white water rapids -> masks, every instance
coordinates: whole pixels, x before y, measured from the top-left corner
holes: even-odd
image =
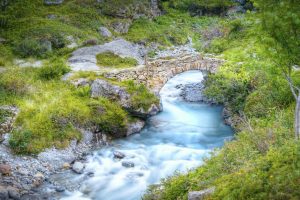
[[[114,141],[112,146],[105,147],[98,150],[88,157],[86,165],[86,171],[93,171],[95,176],[86,178],[82,183],[81,190],[74,192],[65,192],[63,200],[136,200],[140,199],[142,195],[150,184],[158,183],[161,179],[173,174],[176,171],[184,172],[192,168],[200,166],[204,157],[209,156],[209,152],[214,148],[223,146],[225,140],[230,140],[233,133],[230,127],[225,125],[221,116],[222,106],[213,106],[203,103],[195,103],[185,102],[180,96],[180,90],[176,86],[180,84],[198,83],[202,81],[204,75],[199,71],[188,71],[176,76],[167,82],[160,92],[164,110],[157,115],[152,117],[148,120],[147,125],[140,133],[132,136]],[[127,156],[122,160],[114,159],[113,151],[118,151],[123,153]],[[134,163],[134,167],[128,168],[121,165],[125,160]]]

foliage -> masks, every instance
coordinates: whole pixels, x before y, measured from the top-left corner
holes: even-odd
[[[100,98],[96,100],[93,100],[88,104],[91,109],[92,115],[92,122],[96,124],[100,129],[106,133],[110,134],[113,136],[120,136],[124,135],[124,132],[126,135],[126,131],[127,119],[128,117],[126,112],[121,108],[121,106],[114,102],[112,102],[107,99],[103,98]]]
[[[224,14],[224,11],[234,4],[233,1],[227,0],[208,0],[210,1],[204,0],[169,0],[171,1],[166,1],[169,7],[185,11],[189,11],[192,15],[201,15],[199,16],[206,15],[214,14],[217,15]]]
[[[26,93],[28,89],[28,85],[26,81],[25,80],[25,76],[24,72],[16,68],[11,68],[3,73],[0,77],[0,90],[3,90],[8,93],[18,95],[22,95]]]
[[[11,116],[12,115],[11,112],[5,109],[0,109],[0,124],[4,122],[6,118]]]
[[[300,177],[299,164],[300,142],[293,139],[293,130],[294,102],[286,81],[282,75],[282,69],[277,66],[286,65],[297,62],[298,46],[295,35],[298,31],[292,33],[292,30],[298,30],[299,26],[296,21],[290,20],[283,16],[285,12],[291,12],[286,16],[298,18],[296,12],[298,5],[294,5],[295,1],[276,2],[271,1],[254,1],[259,3],[261,13],[250,13],[238,21],[223,21],[222,26],[227,34],[212,40],[207,52],[221,53],[226,62],[215,74],[211,74],[207,77],[205,94],[220,103],[224,103],[231,110],[242,115],[239,130],[234,140],[226,144],[223,148],[215,150],[210,157],[206,159],[203,165],[184,174],[176,174],[164,180],[159,184],[151,186],[145,196],[145,200],[156,199],[187,199],[188,191],[197,191],[212,187],[216,188],[215,192],[206,199],[298,199],[300,195],[299,191],[296,187]],[[292,78],[299,84],[299,73],[292,72]],[[288,47],[284,48],[282,41],[276,37],[285,37]],[[270,25],[273,26],[276,36],[272,35]],[[264,24],[260,26],[261,18]],[[289,51],[291,45],[294,49]],[[280,25],[279,29],[274,28]]]
[[[39,69],[38,75],[41,79],[48,80],[61,78],[61,76],[62,76],[70,71],[70,69],[63,61],[59,60],[58,61],[54,61],[44,66]]]
[[[13,140],[21,140],[24,134],[23,131],[17,131],[13,133],[12,142],[11,142],[13,150],[17,153],[27,154],[30,153],[38,153],[44,149],[52,146],[61,147],[65,147],[71,139],[75,138],[80,139],[81,135],[76,129],[77,126],[83,126],[89,117],[90,112],[88,107],[85,103],[85,99],[76,98],[73,94],[70,87],[64,83],[49,82],[38,86],[33,93],[30,94],[28,99],[21,101],[19,105],[21,111],[17,118],[17,122],[16,126],[20,126],[21,130],[26,130],[31,132],[30,140],[26,147],[19,147],[18,144],[23,145],[23,143],[15,142]]]
[[[157,96],[149,91],[146,86],[142,84],[137,84],[133,82],[135,81],[128,81],[121,83],[126,86],[127,91],[130,95],[131,97],[131,103],[134,109],[142,108],[146,110],[148,110],[151,106],[153,104],[159,104],[159,100]]]
[[[10,146],[14,149],[14,152],[19,153],[23,153],[32,152],[28,150],[31,149],[30,145],[30,141],[32,136],[32,132],[27,130],[21,130],[23,131],[17,130],[16,130],[12,132],[9,142]]]
[[[126,68],[135,66],[139,63],[133,58],[131,58],[127,57],[123,58],[110,52],[107,52],[103,53],[97,54],[96,59],[97,57],[97,64],[100,66],[115,68]]]

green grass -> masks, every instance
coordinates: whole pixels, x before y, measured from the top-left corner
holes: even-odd
[[[131,103],[133,108],[136,109],[143,108],[146,112],[153,104],[157,105],[159,104],[159,100],[157,96],[149,91],[145,85],[139,84],[134,83],[134,81],[126,81],[122,83],[123,86],[124,84],[126,88],[128,93],[131,95]]]
[[[296,187],[300,179],[299,161],[300,155],[300,142],[294,140],[293,126],[295,103],[281,69],[277,67],[280,57],[269,52],[271,46],[265,45],[264,41],[272,41],[271,37],[259,26],[256,14],[247,14],[245,18],[236,19],[240,21],[224,20],[221,24],[227,34],[220,38],[216,38],[205,50],[208,52],[221,54],[226,61],[216,74],[209,75],[206,84],[206,95],[227,106],[232,112],[234,118],[241,119],[235,128],[238,130],[233,141],[227,142],[223,148],[214,150],[210,158],[205,159],[203,166],[182,174],[177,174],[165,179],[159,184],[150,187],[144,197],[145,200],[159,199],[163,200],[174,199],[187,199],[188,191],[197,191],[213,187],[217,189],[208,199],[284,199],[298,199],[300,195],[299,191]],[[300,78],[299,73],[291,73],[296,84],[300,85]]]
[[[131,58],[127,57],[123,58],[110,52],[107,52],[103,53],[97,54],[96,59],[97,57],[97,64],[100,66],[102,66],[110,68],[128,68],[136,66],[139,63],[133,58]]]

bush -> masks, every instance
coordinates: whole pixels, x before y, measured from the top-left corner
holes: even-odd
[[[122,83],[126,86],[127,91],[131,96],[131,101],[132,107],[136,109],[141,108],[145,109],[143,110],[148,110],[152,104],[159,104],[159,100],[156,95],[150,92],[145,85],[141,84],[135,84],[134,81],[127,81]]]
[[[51,51],[51,44],[50,42],[50,47],[48,43],[35,40],[36,39],[25,39],[20,42],[20,43],[15,45],[15,53],[21,56],[22,57],[31,57],[29,56],[38,57],[43,57],[47,52]]]
[[[73,88],[65,83],[57,82],[48,82],[37,86],[32,94],[28,95],[28,98],[24,99],[19,103],[20,111],[16,121],[16,127],[20,127],[20,130],[27,130],[31,132],[31,136],[26,146],[22,143],[12,142],[12,149],[18,153],[29,154],[35,154],[40,152],[49,147],[54,146],[61,148],[67,146],[72,139],[80,139],[81,135],[77,129],[77,127],[84,127],[90,117],[90,111],[86,104],[85,99],[82,99],[73,95]],[[24,134],[16,132],[12,140],[15,141],[19,137],[17,133],[20,135],[20,142],[22,139]]]
[[[119,56],[109,52],[105,52],[107,53],[103,53],[99,54],[96,56],[97,60],[97,64],[101,66],[107,67],[120,68],[126,68],[135,66],[139,63],[133,58],[128,58],[130,57],[123,58]]]
[[[25,154],[30,153],[33,151],[31,147],[30,146],[30,142],[32,138],[32,132],[28,130],[22,130],[24,131],[18,130],[14,130],[11,135],[10,138],[9,143],[14,152],[18,154]]]
[[[63,61],[55,61],[52,63],[47,65],[40,68],[38,72],[38,74],[40,78],[45,80],[58,79],[65,74],[69,72],[70,72],[70,68],[68,66],[67,67]]]
[[[0,77],[0,90],[1,88],[8,93],[16,95],[23,95],[27,92],[28,88],[28,85],[26,81],[26,77],[24,73],[21,69],[16,68],[12,68],[5,71]]]
[[[99,128],[100,130],[113,136],[118,137],[126,135],[127,115],[127,114],[121,107],[121,106],[104,98],[101,98],[96,100],[92,100],[89,104],[92,114],[92,122],[96,124]]]

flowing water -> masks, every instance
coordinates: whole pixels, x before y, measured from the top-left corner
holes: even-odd
[[[95,172],[94,177],[87,178],[82,184],[81,191],[71,193],[62,199],[78,200],[81,199],[106,200],[138,200],[145,191],[148,185],[156,183],[177,171],[185,172],[187,170],[201,165],[203,158],[209,156],[209,152],[216,147],[221,147],[226,140],[230,140],[233,133],[230,127],[226,126],[223,122],[221,115],[222,106],[213,106],[203,103],[195,103],[185,102],[180,96],[180,90],[176,86],[180,84],[199,83],[203,78],[202,72],[198,71],[188,71],[176,76],[167,82],[160,93],[164,110],[157,115],[150,118],[147,123],[146,127],[139,133],[126,138],[114,141],[112,146],[105,147],[98,150],[88,157],[86,166],[86,170]],[[113,151],[118,151],[123,153],[127,156],[122,160],[114,159]],[[127,168],[122,166],[122,162],[130,162],[134,163],[134,167]]]

